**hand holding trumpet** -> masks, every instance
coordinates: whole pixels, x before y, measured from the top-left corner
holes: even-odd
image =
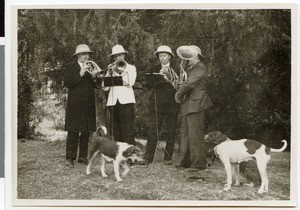
[[[85,72],[88,72],[93,78],[100,77],[101,77],[101,72],[103,71],[94,61],[88,60],[83,63],[83,67],[80,72],[80,75],[83,76]]]
[[[115,72],[118,74],[121,74],[123,72],[127,65],[125,61],[116,61],[113,63],[109,64],[107,68],[108,70],[108,74],[111,75]]]
[[[165,66],[163,67],[162,68],[159,73],[165,77],[167,78],[171,78],[171,75],[169,71],[169,67]]]
[[[166,81],[167,82],[171,84],[175,90],[177,90],[179,86],[180,83],[179,78],[177,74],[171,67],[163,66],[159,73],[160,74],[163,76]]]

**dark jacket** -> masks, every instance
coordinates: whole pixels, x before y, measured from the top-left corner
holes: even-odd
[[[96,121],[95,100],[95,96],[94,89],[96,86],[90,74],[86,73],[82,78],[79,73],[80,71],[80,67],[77,61],[66,68],[64,75],[64,84],[68,89],[68,98],[66,111],[65,126],[65,131],[86,132],[92,132],[96,131]]]
[[[181,111],[181,115],[186,115],[190,113],[193,113],[200,112],[212,106],[212,103],[210,98],[207,93],[206,89],[206,85],[208,77],[208,73],[204,65],[199,61],[199,62],[195,64],[192,68],[187,70],[187,79],[178,90],[177,93],[178,98],[182,101]]]
[[[179,105],[175,101],[175,95],[176,91],[172,85],[161,77],[155,80],[156,84],[156,97],[157,111],[161,113],[175,113],[179,112],[180,103]],[[146,87],[153,90],[149,98],[149,108],[150,112],[154,112],[155,110],[155,103],[154,86],[154,82],[151,76],[147,78]],[[160,64],[152,68],[149,72],[150,73],[159,73],[161,69],[162,68]],[[170,67],[178,74],[178,72],[175,67],[171,63]]]

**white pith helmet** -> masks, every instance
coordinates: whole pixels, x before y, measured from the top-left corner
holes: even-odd
[[[163,46],[158,47],[157,51],[154,53],[157,57],[158,55],[158,53],[164,52],[169,53],[174,59],[175,56],[172,52],[171,48],[165,45],[161,45]]]
[[[199,47],[195,45],[191,45],[191,47],[193,47],[197,52],[200,56],[204,57],[202,54],[202,52],[200,48]]]
[[[182,59],[187,60],[191,60],[195,58],[196,58],[198,53],[194,47],[186,45],[185,45],[178,47],[176,51],[177,55]]]
[[[121,53],[128,54],[127,50],[126,52],[122,45],[118,45],[118,44],[114,46],[113,45],[112,52],[110,55],[110,57],[117,54],[123,54]]]
[[[81,44],[76,47],[76,51],[75,52],[72,56],[82,53],[93,53],[93,51],[91,51],[89,47],[87,47],[89,46],[85,44]]]

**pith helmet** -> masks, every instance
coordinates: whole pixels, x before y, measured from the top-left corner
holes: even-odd
[[[93,53],[93,51],[91,51],[89,47],[87,47],[89,46],[85,44],[81,44],[76,47],[76,51],[75,52],[72,56],[82,53]]]
[[[165,45],[161,45],[163,46],[158,47],[157,51],[154,53],[157,57],[158,55],[158,53],[164,52],[169,53],[174,59],[175,56],[172,52],[171,48]]]
[[[110,55],[110,57],[117,54],[123,54],[121,53],[128,54],[127,50],[126,52],[122,45],[115,45],[114,47],[113,45],[112,52]]]
[[[200,56],[204,57],[202,54],[202,52],[200,48],[199,47],[195,45],[191,45],[191,47],[193,47],[197,52]]]
[[[198,52],[197,52],[195,48],[191,46],[184,45],[179,47],[178,47],[176,51],[177,55],[181,58],[185,60],[191,60],[197,57]]]

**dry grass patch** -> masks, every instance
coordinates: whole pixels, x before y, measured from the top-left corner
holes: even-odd
[[[187,178],[190,174],[182,170],[178,170],[173,166],[166,166],[162,163],[163,151],[159,149],[154,163],[148,166],[142,166],[138,165],[134,166],[126,177],[122,182],[116,182],[113,170],[113,164],[107,163],[107,170],[108,178],[101,178],[100,171],[99,159],[95,160],[92,168],[92,172],[89,176],[85,175],[85,165],[79,164],[75,164],[75,168],[70,168],[65,165],[65,141],[56,141],[52,142],[40,141],[28,141],[22,142],[18,141],[18,199],[76,199],[107,200],[111,199],[142,200],[289,200],[290,196],[290,153],[274,153],[268,167],[268,172],[270,181],[269,186],[269,193],[261,195],[257,193],[258,187],[252,188],[245,186],[233,187],[231,191],[227,192],[222,191],[224,181],[226,177],[223,166],[218,160],[212,167],[200,174],[206,180],[202,182],[188,182]],[[178,152],[174,153],[174,164],[178,158]]]

